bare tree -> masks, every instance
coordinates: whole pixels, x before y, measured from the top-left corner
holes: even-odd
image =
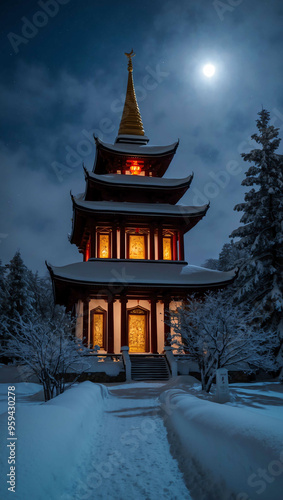
[[[207,294],[202,302],[194,297],[188,298],[187,303],[177,307],[175,311],[169,311],[168,322],[175,332],[171,337],[171,344],[177,346],[179,351],[186,352],[190,359],[198,364],[201,375],[202,389],[209,393],[217,369],[234,365],[246,372],[251,372],[260,367],[270,371],[275,369],[274,357],[272,355],[276,337],[276,333],[271,332],[268,336],[263,330],[250,325],[251,319],[243,307],[231,305],[221,291],[217,295]]]
[[[75,373],[79,374],[83,372],[83,354],[87,351],[78,338],[74,337],[72,333],[75,320],[70,315],[66,314],[63,308],[58,308],[55,319],[42,319],[40,315],[34,313],[29,320],[25,321],[21,317],[16,321],[14,321],[13,332],[7,329],[7,344],[2,349],[4,355],[16,358],[21,364],[27,367],[27,371],[30,375],[34,374],[43,386],[44,391],[45,401],[52,399],[55,396],[64,392],[66,375],[70,369]]]

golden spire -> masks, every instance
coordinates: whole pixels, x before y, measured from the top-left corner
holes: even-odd
[[[129,53],[125,53],[128,59],[128,80],[127,89],[124,107],[119,129],[118,135],[135,135],[144,136],[144,130],[142,121],[136,97],[133,79],[133,70],[132,59],[135,55],[132,48],[132,51]]]

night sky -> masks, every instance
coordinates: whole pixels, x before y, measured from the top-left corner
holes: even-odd
[[[238,226],[241,214],[233,211],[235,204],[243,201],[244,189],[241,185],[247,166],[239,155],[251,148],[250,135],[255,132],[257,114],[263,106],[271,112],[272,123],[283,130],[283,102],[282,87],[283,65],[283,0],[186,0],[100,1],[88,0],[28,1],[2,0],[1,27],[1,81],[0,85],[1,127],[0,151],[1,159],[1,197],[0,258],[6,264],[19,248],[27,267],[45,274],[45,259],[53,265],[62,265],[83,260],[77,249],[68,242],[67,235],[71,230],[72,207],[69,190],[76,194],[85,190],[82,162],[92,170],[95,152],[94,142],[91,138],[93,132],[106,142],[114,142],[120,121],[127,80],[127,62],[124,52],[134,49],[136,56],[133,60],[136,92],[146,134],[150,139],[149,145],[166,145],[180,139],[180,146],[165,176],[175,178],[185,177],[193,171],[195,176],[190,189],[180,203],[191,205],[202,205],[210,199],[211,205],[206,217],[186,235],[186,256],[189,263],[199,265],[210,257],[216,258],[232,230]],[[208,61],[216,65],[214,78],[206,79],[201,69]],[[49,14],[42,15],[44,5],[50,9]]]

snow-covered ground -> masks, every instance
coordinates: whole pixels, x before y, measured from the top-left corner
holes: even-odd
[[[160,411],[158,397],[164,384],[139,382],[109,387],[110,397],[105,401],[104,414],[97,437],[93,442],[89,442],[91,453],[90,457],[86,456],[84,461],[80,464],[78,476],[61,500],[99,499],[132,500],[145,500],[170,499],[187,500],[191,498],[185,484],[177,462],[171,455],[165,426]]]
[[[180,388],[172,388],[162,394],[161,399],[165,413],[169,438],[172,444],[172,452],[182,460],[181,467],[193,498],[197,500],[207,499],[212,500],[252,500],[260,498],[262,500],[281,500],[283,488],[283,403],[282,386],[275,383],[249,384],[233,384],[231,389],[232,401],[222,405],[213,401],[214,396],[201,393],[199,383],[190,387],[183,383]]]
[[[0,440],[1,444],[0,467],[2,473],[0,481],[0,499],[4,500],[12,498],[16,500],[57,500],[64,492],[67,484],[71,482],[76,472],[77,465],[82,461],[88,447],[88,440],[94,441],[98,427],[102,420],[103,400],[109,393],[103,385],[85,382],[68,390],[63,394],[44,404],[28,405],[18,403],[18,389],[23,392],[23,383],[16,387],[16,445],[16,493],[8,492],[6,480],[10,465],[8,465],[9,449],[5,444],[14,442],[7,439],[8,435],[8,422],[7,413],[0,414]],[[7,400],[7,385],[3,384],[6,390],[6,402]]]
[[[17,481],[15,500],[109,500],[157,500],[161,499],[228,500],[281,500],[283,488],[283,392],[282,385],[275,383],[231,384],[231,402],[221,405],[213,402],[213,394],[207,395],[201,392],[200,384],[192,377],[179,377],[166,383],[149,383],[143,382],[100,385],[84,381],[48,403],[43,404],[41,388],[38,384],[16,383],[17,405],[16,410],[17,426],[16,461]],[[0,499],[4,500],[12,498],[6,486],[7,460],[6,438],[7,434],[7,384],[0,384],[0,434],[2,446],[0,462],[1,472]]]

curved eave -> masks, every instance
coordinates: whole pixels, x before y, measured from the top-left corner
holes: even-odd
[[[97,150],[102,150],[106,152],[113,153],[124,156],[132,156],[137,155],[142,158],[143,157],[160,157],[165,156],[171,154],[175,154],[179,144],[179,140],[169,145],[165,146],[155,146],[139,145],[129,144],[128,146],[124,143],[118,144],[120,145],[115,144],[105,143],[95,136],[95,139]]]
[[[111,200],[144,201],[148,198],[162,203],[162,200],[168,199],[168,203],[175,204],[182,198],[189,188],[193,178],[193,174],[185,178],[179,180],[173,179],[165,179],[169,182],[161,182],[165,180],[157,177],[148,177],[128,176],[116,174],[108,175],[98,175],[85,170],[86,187],[85,194],[85,200]]]
[[[168,209],[162,211],[162,204],[145,204],[122,202],[123,203],[109,202],[96,202],[79,200],[72,196],[73,205],[73,209],[78,212],[96,215],[99,214],[138,216],[151,217],[161,217],[165,218],[167,217],[182,218],[201,217],[205,215],[209,207],[209,204],[198,207],[194,207],[178,205],[168,205]]]
[[[199,290],[219,289],[227,286],[233,282],[236,276],[235,271],[225,272],[219,272],[173,262],[151,261],[140,261],[137,262],[133,261],[109,259],[101,261],[97,258],[93,261],[83,262],[62,267],[58,267],[48,266],[55,289],[61,290],[61,296],[64,289],[69,296],[72,287],[83,289],[88,293],[95,293],[97,288],[107,290],[111,281],[111,289],[115,294],[115,288],[117,284],[117,293],[121,293],[121,289],[124,288],[130,293],[139,290],[145,291],[150,288],[161,291],[166,289],[176,294],[180,292],[184,295],[192,291]],[[127,279],[125,284],[118,279],[116,285],[113,281],[113,268],[117,271],[119,277],[122,269]],[[182,269],[187,269],[189,268],[194,270],[188,273],[182,273]]]
[[[159,176],[164,175],[171,162],[179,144],[179,141],[167,146],[160,147],[156,146],[151,147],[147,146],[118,144],[113,145],[104,143],[95,137],[96,147],[96,153],[93,171],[97,174],[107,174],[112,168],[121,169],[121,166],[124,160],[122,159],[133,158],[140,159],[151,163],[153,168]]]
[[[102,205],[103,201],[97,205],[96,202],[79,202],[76,198],[72,196],[73,206],[73,219],[72,232],[70,238],[70,242],[80,247],[82,240],[87,219],[92,219],[99,223],[107,224],[116,220],[117,216],[126,217],[129,225],[135,224],[138,222],[141,224],[147,224],[150,222],[160,221],[177,226],[186,233],[196,225],[206,214],[210,204],[199,207],[184,207],[180,205],[174,206],[168,205],[169,209],[172,207],[172,213],[168,212],[157,211],[160,206],[158,203],[154,205],[145,204],[135,204],[143,208],[134,210],[134,203],[131,203],[131,210],[124,208],[117,208],[117,205],[123,205],[114,202],[114,207],[110,209],[111,203]],[[185,209],[195,209],[195,212],[190,213]],[[144,211],[145,205],[149,207],[147,212]],[[177,210],[173,211],[176,206]]]

